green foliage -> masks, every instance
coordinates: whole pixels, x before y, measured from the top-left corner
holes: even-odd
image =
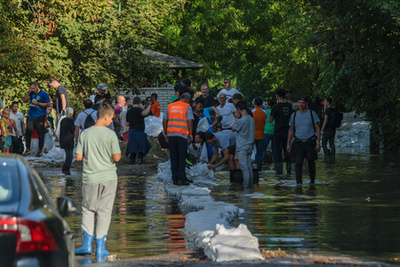
[[[279,0],[275,1],[255,0],[232,1],[222,0],[218,1],[188,1],[183,11],[178,11],[169,18],[162,31],[165,37],[159,42],[158,50],[200,62],[206,65],[201,77],[210,84],[212,93],[216,94],[222,87],[221,80],[227,76],[233,80],[233,86],[239,89],[249,100],[258,95],[270,98],[277,88],[290,88],[295,97],[313,92],[320,91],[323,95],[333,97],[338,105],[360,113],[365,113],[373,125],[373,133],[387,146],[400,147],[400,142],[397,137],[400,132],[399,122],[400,118],[399,110],[400,92],[398,82],[400,78],[399,62],[400,2],[391,0],[351,1],[341,0],[332,2],[327,0],[293,1]]]
[[[349,110],[353,110],[359,113],[366,113],[368,119],[372,121],[375,136],[387,147],[400,147],[400,142],[397,137],[399,133],[400,113],[399,106],[400,92],[398,82],[400,75],[400,69],[398,64],[400,56],[398,52],[400,27],[399,18],[400,5],[393,1],[337,1],[333,3],[329,1],[310,1],[309,10],[319,10],[313,15],[312,26],[316,30],[310,40],[319,44],[317,50],[320,61],[321,74],[316,81],[321,84],[321,90],[327,95],[333,96],[339,103],[343,103]]]
[[[80,107],[83,99],[93,93],[92,88],[101,82],[108,85],[112,92],[119,88],[139,88],[142,82],[153,80],[155,76],[165,72],[163,68],[152,63],[140,53],[143,47],[150,48],[155,44],[156,40],[160,35],[159,30],[166,12],[170,13],[173,9],[180,8],[183,0],[133,1],[134,0],[123,1],[121,11],[118,10],[118,2],[105,0],[68,0],[64,1],[52,0],[33,1],[21,0],[0,1],[0,12],[2,16],[0,20],[0,95],[9,103],[14,100],[22,99],[26,92],[31,81],[39,81],[40,85],[54,98],[55,91],[47,86],[47,82],[50,77],[55,77],[67,88],[73,107]]]
[[[98,0],[8,0],[0,3],[0,94],[9,102],[23,97],[31,81],[37,80],[53,96],[55,91],[47,87],[47,78],[55,77],[70,90],[70,99],[77,105],[92,92],[91,88],[100,82],[108,84],[113,91],[117,88],[139,88],[143,82],[151,82],[160,77],[171,79],[170,73],[161,66],[156,66],[141,54],[141,49],[148,48],[201,63],[206,66],[200,71],[187,71],[187,76],[192,79],[194,88],[199,89],[201,84],[208,83],[214,95],[222,88],[223,78],[228,77],[232,80],[232,86],[243,92],[247,100],[260,96],[272,98],[277,88],[290,88],[295,97],[317,91],[324,95],[333,97],[340,106],[358,113],[366,113],[368,119],[372,121],[374,133],[386,146],[399,147],[400,93],[399,87],[400,73],[399,64],[400,2],[391,0],[340,0],[336,1],[320,0],[297,1],[279,0],[272,1],[262,0],[155,0],[123,1],[119,12],[118,1]]]

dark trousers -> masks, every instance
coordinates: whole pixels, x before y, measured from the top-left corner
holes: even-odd
[[[275,161],[276,156],[275,155],[275,147],[273,139],[273,136],[275,135],[271,134],[264,134],[264,145],[265,145],[264,149],[265,151],[268,147],[270,140],[271,142],[272,156]]]
[[[131,153],[130,155],[130,159],[132,160],[136,160],[134,159],[139,158],[143,159],[144,157],[144,152],[140,152],[138,153]]]
[[[316,143],[316,139],[314,138],[306,141],[296,140],[292,145],[292,155],[295,160],[295,166],[296,178],[297,184],[302,184],[302,169],[304,158],[306,158],[308,162],[309,173],[310,177],[310,182],[313,183],[315,182],[315,176],[316,172],[315,161],[317,157],[317,153],[315,151]]]
[[[72,165],[73,155],[73,149],[65,149],[66,157],[64,164],[62,168],[62,171],[70,171],[71,163]]]
[[[256,152],[256,158],[255,156],[256,161],[263,161],[263,155],[265,146],[264,141],[265,140],[255,140]]]
[[[283,161],[282,154],[282,150],[284,155],[286,163],[291,163],[291,159],[289,153],[288,153],[286,148],[288,135],[288,129],[280,129],[282,130],[275,131],[274,134],[273,138],[273,142],[275,146],[275,152],[276,162],[281,162]]]
[[[27,119],[26,134],[26,146],[30,151],[32,133],[34,132],[34,129],[38,130],[37,131],[39,142],[38,151],[42,150],[44,145],[45,125],[45,120],[46,116],[41,116],[34,119]]]
[[[330,131],[325,131],[322,137],[322,147],[326,155],[328,150],[327,148],[327,144],[329,140],[329,145],[331,149],[330,153],[331,152],[333,152],[334,154],[335,148],[334,140],[336,131],[335,129]]]
[[[22,139],[22,136],[21,136],[17,138],[16,136],[12,136],[12,151],[10,152],[17,154],[22,154],[24,151],[24,147]]]
[[[170,158],[171,164],[172,180],[175,182],[179,180],[180,181],[185,181],[185,176],[186,178],[185,171],[186,160],[187,148],[187,139],[181,137],[171,136],[173,137],[168,137],[169,142]]]

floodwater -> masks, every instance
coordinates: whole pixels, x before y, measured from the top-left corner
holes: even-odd
[[[400,255],[400,159],[399,155],[339,154],[334,162],[325,162],[321,156],[317,163],[317,180],[314,188],[309,185],[308,175],[304,174],[302,187],[296,187],[294,174],[278,178],[273,171],[264,171],[260,184],[255,186],[251,192],[246,191],[239,185],[230,185],[227,172],[215,173],[220,186],[213,187],[211,194],[216,200],[231,203],[246,211],[231,223],[236,226],[243,222],[259,240],[260,248],[275,250],[279,248],[288,252],[303,253],[346,255],[354,256],[364,260],[396,262]],[[107,249],[119,259],[149,256],[184,251],[186,247],[183,234],[184,220],[175,201],[168,196],[162,183],[153,176],[120,176],[112,220],[108,236]],[[80,245],[81,201],[81,183],[80,173],[74,173],[71,177],[59,176],[59,170],[43,171],[42,176],[54,199],[63,195],[70,197],[74,202],[78,210],[77,214],[66,219],[76,237],[76,246]]]
[[[186,250],[186,245],[184,239],[183,231],[185,220],[184,215],[181,214],[175,200],[168,196],[164,189],[162,182],[158,181],[155,176],[150,177],[142,176],[120,176],[117,190],[112,219],[108,236],[107,245],[108,250],[119,259],[126,258],[134,258],[178,252]],[[60,170],[51,169],[40,174],[54,199],[60,196],[67,196],[72,199],[77,209],[77,214],[65,218],[75,236],[75,243],[76,247],[80,246],[82,238],[81,235],[81,173],[72,171],[72,176],[60,176]],[[94,252],[91,256],[95,262]],[[92,246],[95,248],[94,241]]]
[[[323,156],[317,161],[317,179],[315,187],[309,185],[309,178],[307,174],[303,174],[303,187],[296,187],[294,171],[292,175],[276,178],[274,171],[265,171],[259,185],[255,186],[251,192],[244,192],[241,186],[233,186],[228,183],[225,178],[217,174],[221,185],[212,189],[212,195],[217,200],[229,202],[245,210],[241,217],[231,223],[236,226],[240,223],[246,224],[250,230],[259,239],[260,249],[274,250],[280,248],[286,251],[300,253],[310,252],[316,254],[350,255],[364,260],[381,261],[397,263],[400,256],[400,157],[396,155],[350,155],[342,154],[336,156],[335,161],[324,161]]]

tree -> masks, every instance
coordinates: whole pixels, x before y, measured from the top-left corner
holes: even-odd
[[[180,6],[183,1],[162,0],[149,2],[144,0],[138,1],[123,1],[121,11],[118,10],[118,2],[105,0],[73,0],[61,1],[57,0],[27,1],[10,0],[1,2],[0,7],[2,12],[0,35],[0,75],[1,79],[0,90],[1,95],[7,99],[8,103],[22,98],[26,91],[30,81],[39,81],[42,87],[49,91],[50,95],[54,95],[54,90],[46,87],[48,78],[55,77],[70,90],[70,101],[75,106],[81,107],[82,99],[92,93],[90,89],[100,82],[110,85],[111,90],[118,88],[138,88],[142,82],[163,72],[162,68],[150,62],[140,51],[145,47],[153,47],[159,34],[158,28],[162,25],[164,16]]]
[[[387,147],[400,147],[400,142],[397,137],[400,133],[399,125],[400,121],[400,93],[399,89],[400,69],[398,64],[400,55],[398,52],[400,27],[400,4],[392,1],[381,1],[376,1],[310,1],[307,8],[313,14],[312,25],[315,32],[310,40],[317,44],[316,52],[320,61],[321,73],[317,81],[324,93],[332,96],[337,102],[358,113],[365,113],[372,124],[373,134]]]
[[[215,94],[221,87],[222,77],[229,76],[249,100],[258,95],[269,96],[277,88],[291,88],[295,96],[307,94],[309,90],[333,97],[337,104],[357,113],[365,113],[373,126],[373,133],[387,146],[400,147],[400,142],[397,137],[400,133],[399,120],[399,106],[400,92],[398,86],[399,76],[399,52],[400,3],[391,0],[353,1],[338,0],[334,2],[326,0],[318,1],[278,1],[254,0],[236,1],[220,0],[187,2],[184,9],[174,14],[161,30],[165,37],[160,43],[159,50],[203,63],[206,67],[199,78],[203,81],[208,81]]]

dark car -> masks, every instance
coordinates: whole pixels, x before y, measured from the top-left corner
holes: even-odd
[[[57,207],[56,207],[43,182],[35,170],[31,169],[25,160],[21,157],[16,155],[0,154],[0,267],[13,266],[75,266],[73,236],[66,222],[62,217],[67,215],[75,210],[72,201],[66,197],[57,198]]]

